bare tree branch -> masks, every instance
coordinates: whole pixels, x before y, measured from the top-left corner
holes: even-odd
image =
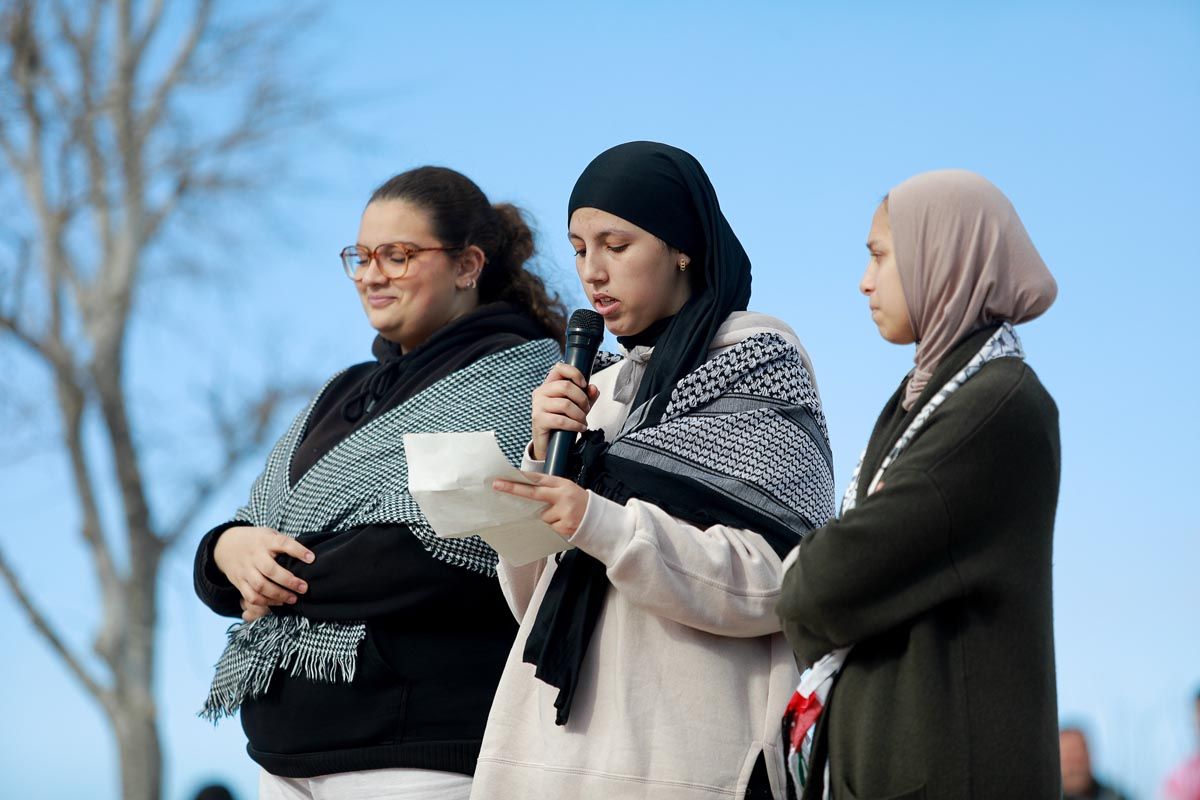
[[[63,424],[61,437],[71,465],[71,471],[82,518],[82,536],[90,551],[97,569],[102,590],[108,597],[120,591],[121,585],[108,544],[103,535],[100,512],[97,500],[96,488],[88,468],[83,428],[83,414],[86,404],[86,397],[70,374],[65,375],[58,373],[55,382]]]
[[[33,353],[50,361],[49,351],[38,338],[24,329],[15,318],[5,314],[0,314],[0,330],[6,331]]]
[[[160,122],[165,112],[168,100],[183,79],[201,41],[208,30],[212,16],[212,0],[200,0],[191,27],[176,53],[172,63],[151,94],[151,98],[140,118],[137,125],[139,140],[144,141]]]
[[[87,169],[88,180],[85,195],[95,219],[95,226],[101,238],[101,258],[106,258],[112,249],[113,233],[111,200],[107,172],[95,124],[102,113],[96,95],[104,95],[104,87],[97,75],[95,55],[102,5],[94,3],[85,28],[82,32],[76,32],[71,26],[71,15],[64,6],[58,6],[58,22],[63,36],[70,44],[76,67],[76,84],[79,88],[79,102],[63,102],[60,107],[76,109],[71,122],[72,138],[71,143],[82,148]]]
[[[141,33],[136,36],[133,46],[137,60],[141,62],[149,43],[153,38],[158,29],[164,8],[164,0],[153,0]]]
[[[14,28],[9,32],[9,40],[13,53],[10,73],[17,88],[21,111],[28,128],[27,152],[23,154],[17,153],[14,166],[22,178],[27,192],[41,218],[53,216],[44,190],[42,155],[44,121],[37,100],[35,84],[42,65],[36,37],[33,27],[33,13],[29,3],[20,3],[16,12]]]
[[[87,691],[108,709],[112,706],[111,690],[107,689],[85,668],[81,659],[66,643],[33,600],[22,584],[10,565],[2,547],[0,547],[0,574],[36,631],[59,656],[70,671]]]
[[[76,367],[65,348],[58,342],[51,339],[41,338],[25,329],[16,317],[6,313],[0,313],[0,330],[8,333],[32,353],[43,358],[57,372],[68,374],[75,374]]]
[[[222,448],[222,455],[216,468],[208,475],[196,480],[190,490],[188,500],[182,504],[179,513],[163,532],[164,548],[169,548],[193,527],[199,514],[217,491],[223,487],[245,460],[265,444],[281,407],[290,400],[311,395],[312,387],[307,385],[288,387],[272,385],[263,389],[260,395],[245,401],[234,411],[225,410],[216,391],[209,391],[209,412]]]
[[[18,14],[18,23],[8,36],[14,50],[12,74],[17,86],[21,110],[27,130],[27,153],[23,156],[16,153],[15,166],[33,206],[41,231],[41,237],[48,247],[44,255],[48,278],[48,287],[53,330],[61,330],[60,285],[63,276],[78,287],[77,274],[71,267],[61,246],[61,233],[64,220],[62,210],[54,204],[47,192],[48,184],[44,160],[45,122],[38,100],[36,87],[43,68],[33,27],[32,12],[26,2],[19,7],[23,12]]]
[[[15,255],[12,260],[10,269],[5,271],[9,280],[5,285],[0,287],[0,317],[6,317],[12,320],[14,325],[19,316],[19,312],[23,305],[29,276],[33,271],[28,266],[31,262],[32,245],[27,237],[17,234],[12,237],[15,241]]]
[[[0,117],[0,148],[13,171],[20,172],[23,167],[23,160],[8,136],[6,127],[3,117]]]

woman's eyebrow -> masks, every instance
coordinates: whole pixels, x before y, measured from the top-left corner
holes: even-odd
[[[630,236],[634,235],[631,231],[614,228],[610,228],[599,231],[594,234],[594,238],[598,239],[610,236]],[[568,238],[573,238],[583,240],[587,238],[582,235],[568,230]]]

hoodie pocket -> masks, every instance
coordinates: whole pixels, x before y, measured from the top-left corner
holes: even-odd
[[[350,682],[329,682],[291,675],[278,668],[273,676],[270,687],[264,695],[243,705],[241,712],[242,725],[252,749],[266,753],[291,754],[323,752],[396,742],[402,737],[408,686],[381,657],[369,633],[359,647],[354,680]]]

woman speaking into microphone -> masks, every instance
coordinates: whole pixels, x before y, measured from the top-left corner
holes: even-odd
[[[680,149],[651,142],[632,142],[612,148],[591,161],[573,188],[568,211],[568,233],[585,293],[621,346],[621,358],[598,358],[592,383],[567,364],[556,365],[532,396],[532,438],[523,466],[534,486],[497,481],[495,489],[547,503],[542,518],[574,546],[564,554],[520,567],[499,562],[500,583],[520,626],[489,716],[471,797],[680,798],[781,797],[784,780],[779,721],[798,674],[773,609],[781,588],[781,556],[831,515],[833,502],[830,450],[812,368],[795,334],[779,320],[745,311],[750,295],[750,261],[723,215],[706,174],[695,158]],[[583,433],[571,479],[545,475],[542,463],[552,432]]]

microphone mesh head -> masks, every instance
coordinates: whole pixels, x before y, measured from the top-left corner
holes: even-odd
[[[602,338],[604,329],[602,317],[592,309],[577,309],[570,317],[567,328],[568,334],[582,334],[592,337]]]

